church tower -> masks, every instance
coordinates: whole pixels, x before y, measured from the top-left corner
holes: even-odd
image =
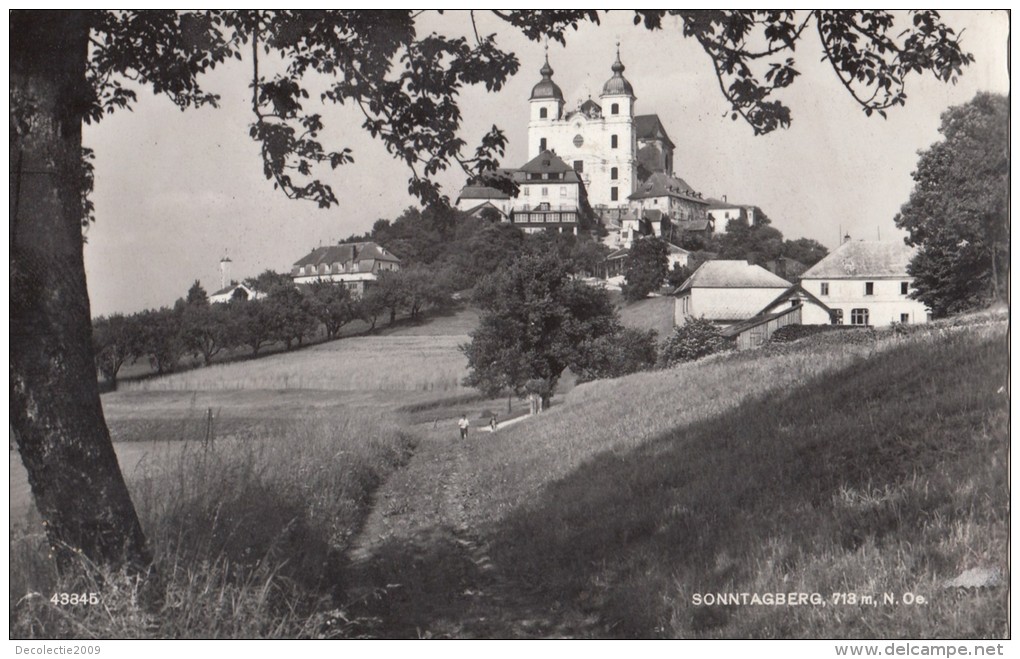
[[[626,206],[628,197],[637,189],[636,155],[637,149],[634,118],[634,107],[636,98],[631,84],[623,75],[625,67],[620,58],[619,45],[617,43],[617,57],[611,68],[613,75],[604,85],[600,97],[605,130],[604,142],[605,163],[604,180],[596,182],[602,190],[608,190],[608,206]]]
[[[562,118],[564,102],[562,91],[552,79],[553,71],[546,52],[545,63],[540,71],[542,78],[533,88],[530,98],[530,117],[528,135],[528,159],[535,158],[541,151],[551,148],[552,131],[554,124]]]

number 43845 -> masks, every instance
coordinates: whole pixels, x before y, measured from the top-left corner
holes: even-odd
[[[91,592],[93,593],[57,593],[52,596],[49,601],[54,605],[61,606],[74,605],[72,606],[83,605],[98,605],[100,601],[99,593]]]

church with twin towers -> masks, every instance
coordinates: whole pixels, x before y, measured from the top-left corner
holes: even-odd
[[[655,172],[672,173],[674,147],[657,114],[636,115],[636,98],[633,86],[624,75],[625,69],[617,47],[616,59],[611,68],[612,75],[604,84],[597,102],[589,98],[568,111],[562,91],[553,79],[554,72],[547,59],[540,72],[542,78],[533,88],[529,101],[528,154],[530,160],[545,150],[553,151],[576,171],[586,186],[590,203],[594,206],[613,208],[626,204],[629,196],[636,191],[638,183]]]
[[[635,88],[624,75],[626,70],[617,44],[616,55],[598,99],[579,100],[570,107],[554,77],[554,70],[547,57],[529,97],[527,163],[517,169],[506,170],[518,184],[519,192],[515,198],[491,187],[471,182],[461,190],[456,204],[460,210],[477,214],[487,208],[529,232],[546,229],[571,230],[577,234],[577,220],[569,213],[588,214],[603,221],[608,217],[620,218],[629,210],[641,207],[642,190],[652,182],[657,192],[684,194],[694,199],[695,192],[673,174],[675,147],[657,114],[637,114]]]

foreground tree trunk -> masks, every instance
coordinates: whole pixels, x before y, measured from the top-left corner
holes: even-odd
[[[91,337],[92,330],[83,258],[81,181],[82,115],[87,93],[86,68],[89,28],[86,12],[14,12],[10,13],[10,84],[11,106],[10,179],[10,422],[49,541],[61,571],[72,567],[78,553],[99,564],[144,569],[151,563],[142,531],[118,464],[101,407]]]

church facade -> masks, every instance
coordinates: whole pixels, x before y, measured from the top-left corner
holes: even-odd
[[[560,88],[553,80],[554,72],[547,59],[540,72],[543,78],[534,86],[529,100],[530,114],[528,129],[528,158],[533,158],[544,151],[552,151],[574,169],[586,188],[590,204],[595,210],[627,208],[629,197],[637,191],[641,181],[655,172],[672,173],[674,146],[657,115],[635,115],[636,98],[632,85],[624,76],[625,67],[617,50],[616,60],[611,67],[612,75],[603,86],[598,102],[589,98],[571,111],[566,111],[566,102]]]

